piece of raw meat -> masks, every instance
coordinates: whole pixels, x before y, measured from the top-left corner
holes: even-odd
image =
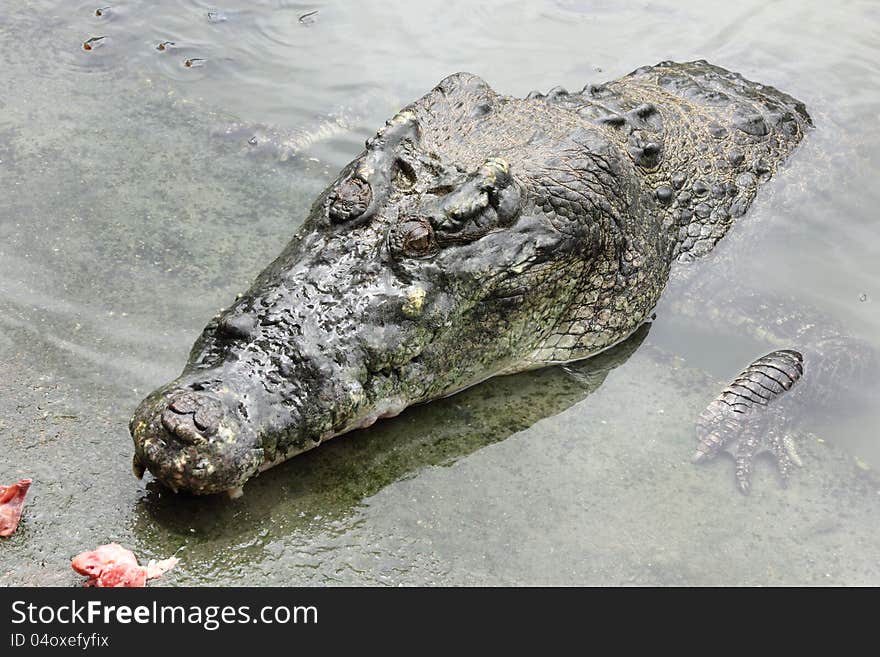
[[[90,578],[82,585],[101,587],[144,587],[147,580],[159,577],[177,564],[178,559],[174,557],[157,562],[153,559],[145,566],[140,566],[134,553],[116,543],[110,543],[99,547],[92,551],[84,552],[73,558],[71,566],[77,572]]]
[[[26,494],[32,483],[32,479],[23,479],[18,482],[9,486],[0,486],[0,537],[7,537],[13,534],[17,529],[21,516]]]

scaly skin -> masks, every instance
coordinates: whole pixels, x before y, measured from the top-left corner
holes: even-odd
[[[145,398],[131,419],[136,472],[146,468],[172,489],[202,494],[237,488],[259,471],[340,434],[395,414],[409,405],[448,395],[493,376],[589,357],[627,338],[646,320],[663,290],[673,263],[706,254],[750,204],[760,183],[766,181],[799,141],[810,122],[803,105],[788,96],[701,61],[682,65],[666,62],[573,95],[560,89],[519,99],[497,95],[483,80],[468,74],[455,74],[393,117],[319,198],[298,234],[246,293],[207,325],[180,377]]]
[[[738,375],[708,406],[696,421],[697,449],[693,461],[704,462],[725,451],[735,459],[737,487],[744,493],[751,491],[751,476],[755,459],[765,452],[775,461],[782,483],[786,484],[794,466],[801,466],[794,440],[800,428],[812,426],[826,414],[845,415],[873,404],[872,388],[878,366],[878,355],[870,344],[852,335],[833,318],[803,307],[795,299],[779,299],[765,293],[757,294],[728,283],[713,285],[701,280],[692,280],[676,305],[678,311],[688,317],[697,312],[701,325],[715,328],[722,343],[726,334],[748,335],[760,342],[785,347],[756,360]]]
[[[693,458],[693,462],[702,462],[713,457],[722,449],[731,451],[735,457],[737,484],[741,492],[748,493],[751,486],[751,472],[755,456],[762,451],[770,451],[775,458],[781,475],[786,480],[793,466],[802,466],[792,439],[786,432],[789,422],[785,416],[766,412],[781,396],[796,387],[804,373],[804,359],[802,353],[791,350],[777,350],[754,361],[729,384],[709,405],[699,417],[696,424],[699,443]]]

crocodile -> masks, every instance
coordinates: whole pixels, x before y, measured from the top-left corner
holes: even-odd
[[[130,420],[136,475],[148,470],[171,490],[202,494],[236,490],[257,473],[340,435],[401,413],[408,406],[448,396],[492,377],[589,358],[624,341],[650,318],[673,268],[707,254],[749,207],[759,187],[771,178],[812,125],[804,104],[777,90],[701,60],[685,63],[663,62],[575,93],[559,88],[518,98],[497,94],[482,78],[465,72],[452,75],[392,117],[314,203],[308,217],[278,258],[259,274],[251,288],[210,321],[194,345],[182,374],[143,399]]]

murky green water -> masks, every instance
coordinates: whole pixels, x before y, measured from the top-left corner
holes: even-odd
[[[76,584],[68,559],[75,553],[114,539],[146,558],[178,553],[181,563],[164,584],[539,584],[880,583],[879,410],[845,412],[799,437],[806,466],[783,490],[769,462],[759,462],[751,497],[736,493],[730,460],[692,467],[693,420],[722,384],[768,345],[675,315],[675,283],[650,331],[595,362],[498,379],[341,439],[259,476],[240,500],[179,498],[131,475],[127,418],[145,393],[179,373],[196,333],[284,246],[315,196],[390,114],[452,72],[465,69],[483,76],[499,91],[516,95],[560,85],[576,89],[664,59],[706,58],[804,99],[818,126],[718,251],[691,271],[779,296],[831,316],[880,349],[880,241],[877,234],[880,162],[880,6],[872,2],[605,2],[226,2],[118,2],[97,18],[97,2],[6,2],[0,12],[0,324],[0,482],[31,476],[35,481],[19,532],[0,544],[0,585]],[[105,36],[90,52],[82,42]]]

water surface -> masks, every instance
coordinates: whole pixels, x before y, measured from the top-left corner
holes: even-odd
[[[131,475],[127,419],[145,393],[177,375],[199,330],[277,254],[302,221],[312,201],[387,117],[455,70],[480,74],[499,92],[519,95],[560,85],[574,90],[664,59],[704,58],[781,89],[805,101],[818,126],[715,253],[691,267],[692,275],[718,277],[831,317],[880,350],[880,242],[877,238],[880,162],[880,8],[873,2],[587,2],[225,2],[116,2],[98,18],[94,2],[21,2],[0,10],[0,263],[0,481],[35,479],[21,528],[0,546],[0,584],[77,584],[69,557],[112,539],[148,558],[177,553],[182,562],[164,584],[723,584],[880,583],[879,410],[844,411],[798,436],[806,466],[782,489],[769,461],[758,463],[751,497],[735,492],[731,460],[692,467],[693,420],[725,381],[769,347],[756,339],[675,315],[675,282],[652,327],[598,361],[501,378],[329,444],[258,477],[240,500],[183,498]]]

